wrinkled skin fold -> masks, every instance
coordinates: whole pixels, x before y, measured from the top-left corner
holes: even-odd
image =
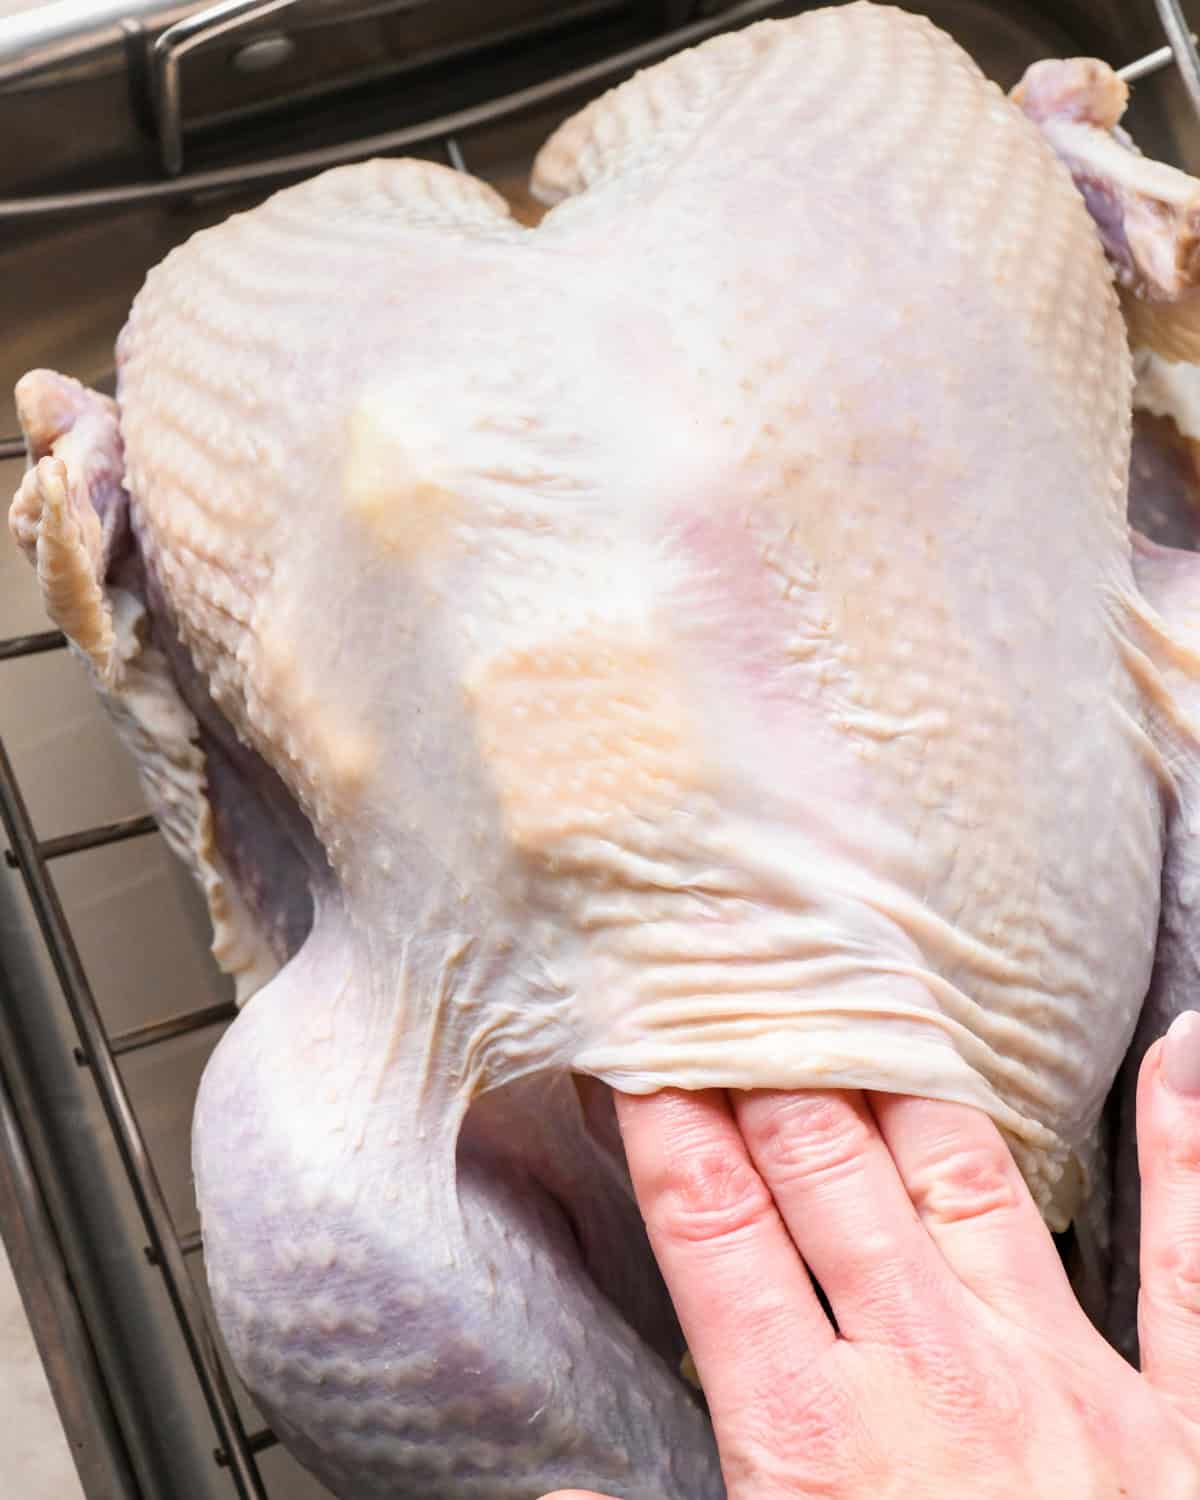
[[[31,464],[10,513],[13,533],[135,755],[165,834],[204,885],[220,959],[247,1004],[208,1065],[197,1107],[193,1155],[212,1299],[236,1365],[281,1437],[339,1496],[511,1500],[568,1485],[662,1500],[722,1495],[712,1437],[627,1184],[608,1089],[849,1087],[915,1093],[977,1105],[998,1121],[1050,1225],[1075,1223],[1092,1314],[1129,1350],[1137,1255],[1119,1094],[1103,1114],[1119,1067],[1192,999],[1200,577],[1195,556],[1129,535],[1133,372],[1116,273],[1136,343],[1142,413],[1184,410],[1194,265],[1192,181],[1133,154],[1117,126],[1125,94],[1101,63],[1044,64],[1009,101],[929,22],[858,3],[720,37],[641,75],[566,122],[538,156],[533,187],[551,211],[529,230],[486,185],[421,161],[379,161],[329,172],[191,239],[151,273],[120,339],[115,403],[43,370],[17,388]],[[1158,538],[1192,544],[1185,417],[1168,431],[1143,417],[1133,508]]]

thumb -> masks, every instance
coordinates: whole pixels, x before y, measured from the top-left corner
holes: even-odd
[[[558,1491],[542,1496],[540,1500],[616,1500],[616,1497],[602,1495],[592,1492],[572,1490],[568,1491]]]
[[[1137,1132],[1142,1189],[1142,1224],[1140,1262],[1139,1333],[1142,1369],[1151,1384],[1193,1421],[1200,1424],[1200,1014],[1190,1011],[1177,1017],[1164,1039],[1150,1050],[1142,1066],[1138,1087]]]

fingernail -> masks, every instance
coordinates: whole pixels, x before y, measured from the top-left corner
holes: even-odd
[[[1200,1013],[1188,1010],[1177,1017],[1167,1032],[1163,1053],[1162,1074],[1167,1084],[1175,1091],[1183,1095],[1200,1096]]]

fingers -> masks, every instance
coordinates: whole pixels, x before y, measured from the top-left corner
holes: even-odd
[[[1056,1248],[1010,1152],[993,1121],[978,1110],[952,1103],[877,1093],[871,1097],[871,1107],[906,1190],[927,1233],[956,1277],[987,1305],[1034,1328],[1043,1325],[1048,1317],[1078,1318],[1078,1308]]]
[[[645,1097],[615,1096],[629,1167],[650,1238],[711,1407],[715,1412],[734,1413],[767,1392],[790,1386],[807,1359],[817,1360],[837,1339],[769,1193],[750,1160],[726,1099],[720,1092],[692,1093],[666,1091]]]
[[[915,1212],[867,1104],[858,1092],[807,1091],[798,1093],[756,1092],[735,1096],[734,1109],[755,1165],[774,1197],[792,1238],[830,1301],[841,1332],[852,1341],[879,1342],[915,1351],[934,1342],[946,1315],[951,1282]]]
[[[1141,1288],[1139,1299],[1139,1330],[1142,1370],[1153,1385],[1195,1421],[1200,1421],[1200,1015],[1190,1011],[1176,1018],[1165,1039],[1147,1052],[1138,1081],[1137,1134],[1142,1185]]]

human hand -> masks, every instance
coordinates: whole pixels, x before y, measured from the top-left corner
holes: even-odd
[[[1192,1500],[1200,1495],[1200,1016],[1189,1012],[1147,1055],[1139,1081],[1137,1127],[1143,1184],[1140,1326],[1143,1372],[1134,1371],[1094,1330],[1073,1296],[1054,1246],[995,1125],[975,1109],[905,1097],[827,1092],[618,1096],[618,1112],[638,1199],[710,1406],[730,1500],[883,1500],[891,1495],[936,1500],[1117,1500]],[[838,1327],[821,1308],[806,1265],[828,1296]]]

